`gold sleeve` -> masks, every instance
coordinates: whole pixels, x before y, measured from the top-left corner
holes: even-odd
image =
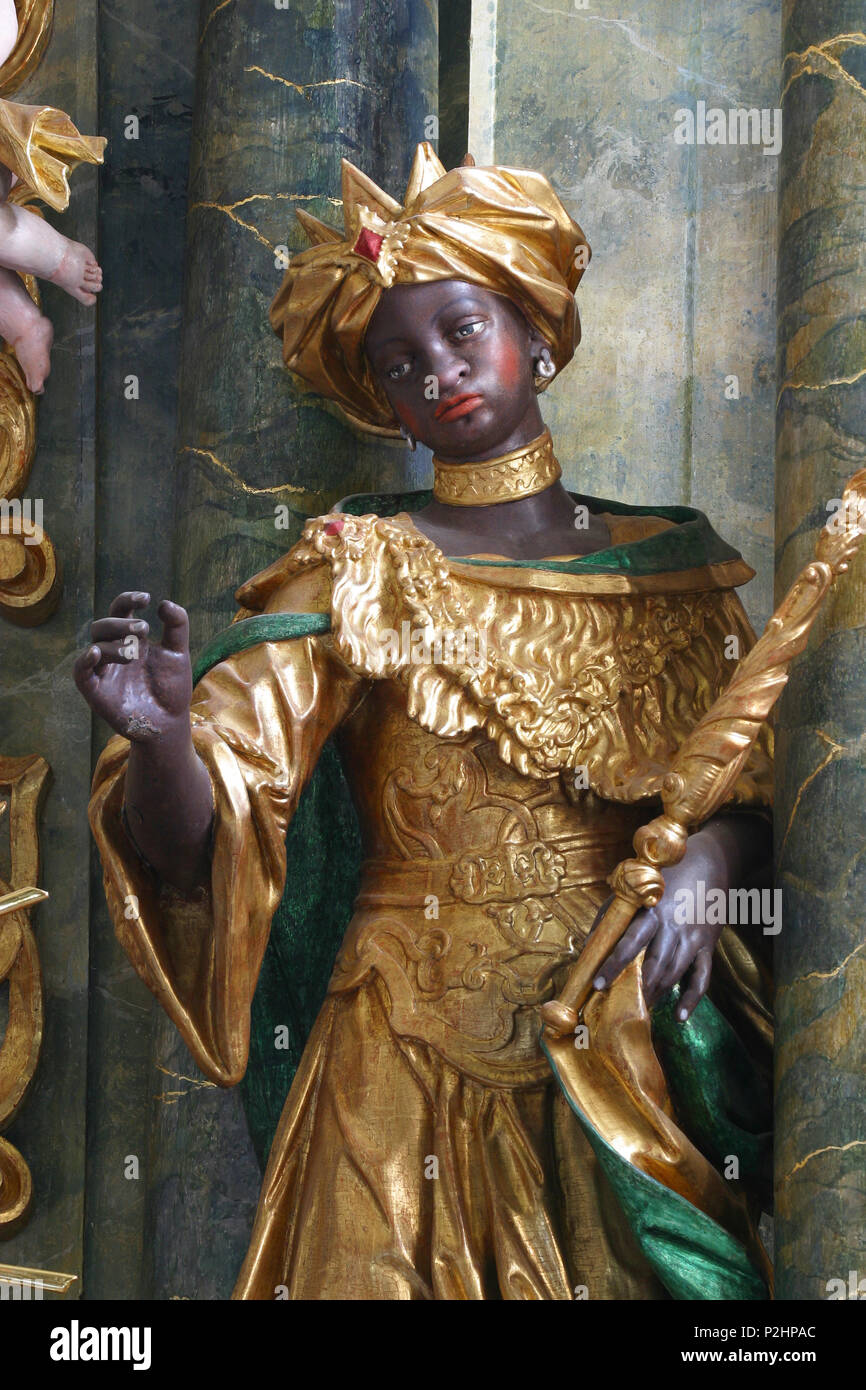
[[[129,740],[113,737],[96,766],[89,817],[103,864],[105,891],[118,938],[139,974],[177,1026],[200,1069],[219,1086],[235,1085],[244,1074],[248,1055],[251,1006],[273,916],[281,898],[286,875],[285,836],[287,825],[326,740],[363,696],[366,686],[334,653],[329,636],[261,644],[219,663],[195,688],[191,714],[194,745],[211,778],[215,810],[210,884],[190,897],[163,883],[137,853],[124,827],[122,813]]]

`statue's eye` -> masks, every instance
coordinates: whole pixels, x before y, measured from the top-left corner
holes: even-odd
[[[459,339],[466,339],[470,337],[475,336],[483,329],[485,323],[481,320],[477,320],[459,326],[455,331],[455,336]]]
[[[408,362],[404,362],[395,365],[387,369],[386,374],[391,380],[399,380],[410,372],[412,365]]]

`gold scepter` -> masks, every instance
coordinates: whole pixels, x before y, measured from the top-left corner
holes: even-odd
[[[662,785],[663,813],[638,830],[633,841],[636,857],[623,860],[608,879],[615,895],[587,941],[559,996],[540,1008],[548,1033],[557,1039],[574,1031],[598,970],[640,909],[657,905],[665,890],[661,868],[678,863],[684,856],[690,829],[709,818],[726,800],[753,748],[761,727],[786,684],[792,659],[805,649],[810,629],[836,577],[847,570],[866,525],[866,468],[853,475],[844,490],[841,507],[820,532],[815,559],[801,571],[750,652],[738,663],[732,680],[682,744]]]

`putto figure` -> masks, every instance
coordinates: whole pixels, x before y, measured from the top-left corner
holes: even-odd
[[[102,286],[102,271],[89,248],[62,235],[37,214],[9,199],[14,188],[16,198],[36,196],[57,211],[64,211],[69,203],[68,172],[80,162],[101,163],[106,138],[82,136],[65,113],[49,106],[31,106],[0,99],[0,336],[14,349],[30,392],[41,394],[49,371],[53,329],[49,320],[41,314],[20,277],[30,275],[53,282],[85,305],[93,305]],[[0,0],[0,92],[14,76],[15,54],[19,33],[15,0]]]
[[[352,498],[310,523],[286,556],[238,590],[239,620],[207,648],[194,689],[185,611],[164,600],[160,642],[140,615],[147,592],[120,594],[77,662],[76,680],[87,701],[116,731],[96,770],[91,815],[118,937],[210,1079],[228,1087],[243,1078],[252,1041],[258,1067],[276,1028],[315,1017],[272,1142],[251,1244],[234,1296],[246,1299],[766,1298],[766,1261],[754,1227],[767,1184],[770,1017],[761,925],[675,921],[677,891],[736,888],[765,870],[769,855],[770,737],[763,733],[724,810],[693,835],[658,907],[640,912],[603,967],[574,1044],[581,1061],[570,1104],[556,1085],[540,1044],[539,1006],[554,996],[608,896],[607,878],[653,810],[677,748],[732,676],[732,637],[743,653],[754,638],[735,590],[752,572],[691,508],[629,506],[566,492],[537,396],[570,361],[580,334],[574,292],[590,256],[585,237],[541,174],[468,164],[447,172],[428,145],[419,145],[402,205],[345,163],[342,231],[299,213],[313,246],[293,259],[270,312],[288,368],[362,427],[421,440],[435,451],[433,493]],[[363,862],[347,925],[332,909],[347,880],[336,810],[315,788],[336,743],[360,824]],[[269,936],[283,954],[282,989],[254,997]],[[313,901],[305,857],[327,854],[332,898]],[[483,633],[481,662],[434,640],[437,632]]]

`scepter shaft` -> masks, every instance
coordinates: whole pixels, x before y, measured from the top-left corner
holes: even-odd
[[[806,646],[810,629],[835,579],[846,570],[863,534],[866,511],[866,469],[851,477],[843,493],[842,506],[819,535],[815,559],[801,571],[751,651],[737,665],[732,680],[682,744],[662,785],[663,814],[637,830],[633,842],[636,857],[622,860],[608,880],[615,894],[583,949],[558,998],[542,1006],[541,1015],[550,1033],[559,1038],[574,1030],[592,988],[596,972],[641,909],[654,906],[664,894],[662,868],[678,863],[685,854],[689,830],[711,816],[727,801],[763,725],[787,682],[791,662]]]

